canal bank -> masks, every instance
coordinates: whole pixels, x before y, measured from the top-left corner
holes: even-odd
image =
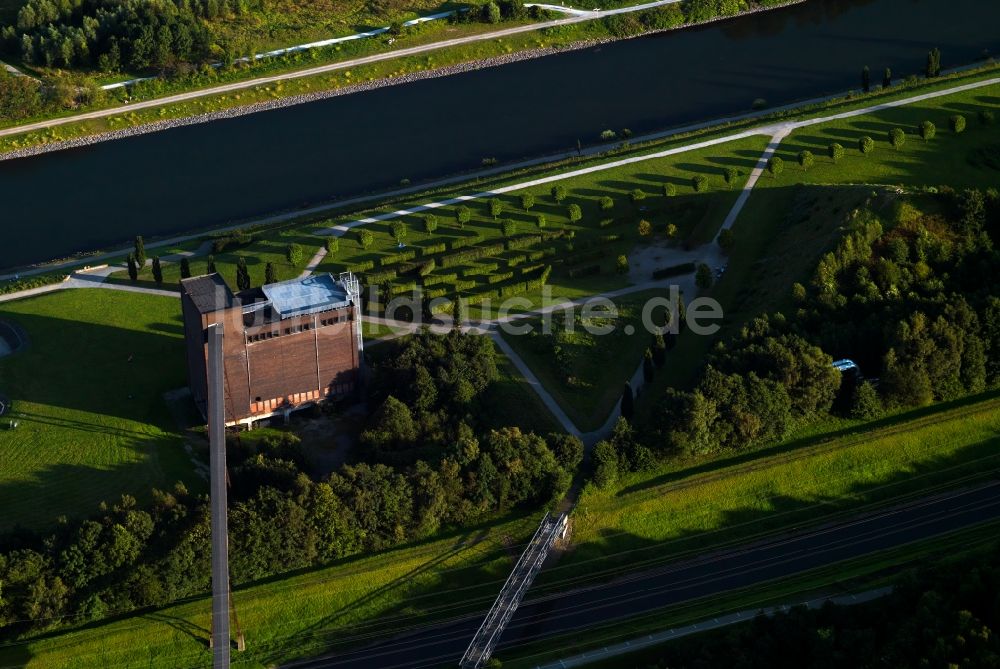
[[[813,2],[729,22],[601,46],[230,119],[184,127],[0,164],[0,197],[5,204],[2,216],[10,242],[0,249],[0,266],[24,265],[80,251],[115,246],[137,234],[160,238],[256,218],[263,212],[293,210],[398,185],[403,178],[418,183],[469,170],[488,157],[506,165],[530,157],[595,145],[602,130],[628,128],[638,135],[747,110],[754,99],[764,98],[774,105],[858,86],[863,64],[877,73],[885,66],[902,75],[920,72],[930,45],[942,48],[946,66],[975,60],[985,48],[995,49],[998,36],[991,29],[1000,7],[956,0],[948,11],[970,17],[961,23],[934,21],[942,5],[931,0],[849,0],[845,2]]]

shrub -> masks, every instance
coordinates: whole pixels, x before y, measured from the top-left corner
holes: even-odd
[[[672,223],[668,223],[666,227],[666,231],[667,237],[672,239],[676,237],[678,230],[676,224]]]
[[[514,274],[513,272],[507,272],[503,273],[497,273],[487,276],[487,284],[495,284],[507,281],[513,278]]]
[[[605,211],[610,210],[614,208],[614,201],[611,197],[607,196],[602,196],[599,201],[600,208]]]
[[[421,256],[428,256],[446,252],[446,244],[443,242],[437,244],[429,245],[420,249]]]
[[[905,131],[901,128],[896,127],[890,130],[888,134],[890,144],[892,145],[894,149],[898,150],[904,146],[906,139]]]
[[[665,183],[663,186],[663,193],[665,197],[673,197],[676,195],[677,191],[676,185],[672,183]]]
[[[623,254],[617,257],[616,264],[616,271],[620,274],[627,274],[630,267],[628,257]]]
[[[302,246],[296,243],[290,243],[286,249],[286,258],[292,267],[298,267],[303,262],[303,250]]]
[[[430,214],[424,217],[424,229],[427,234],[433,234],[437,230],[438,226],[438,220],[436,215]]]
[[[569,218],[571,222],[576,223],[582,219],[582,211],[579,205],[574,203],[569,205],[567,209],[567,213]]]
[[[374,242],[374,236],[371,230],[363,229],[358,232],[358,237],[360,245],[364,250],[370,249]]]
[[[725,183],[731,187],[737,182],[739,175],[739,171],[735,168],[729,167],[724,170],[723,174]]]
[[[607,228],[613,226],[616,222],[614,218],[607,218],[600,220],[598,226],[602,229]]]
[[[551,193],[553,200],[557,203],[561,203],[567,196],[567,189],[562,185],[556,185],[551,188]]]
[[[339,249],[339,237],[329,236],[324,240],[324,245],[327,252],[332,255],[337,253]]]
[[[718,243],[721,249],[728,253],[734,248],[735,244],[734,235],[732,229],[727,228],[719,232],[718,239]]]
[[[456,221],[460,229],[464,229],[464,225],[471,220],[471,209],[465,205],[460,205],[455,211]]]
[[[803,170],[807,170],[812,167],[815,161],[814,155],[811,151],[807,150],[802,150],[798,155],[798,161]]]
[[[708,187],[708,178],[702,175],[698,175],[692,178],[692,186],[695,192],[700,193],[706,191]]]
[[[530,193],[525,193],[521,195],[521,205],[524,211],[527,212],[534,206],[535,200],[534,195]]]
[[[436,264],[434,260],[429,261],[424,263],[419,267],[418,272],[419,276],[425,277],[432,273],[436,267]]]
[[[444,283],[447,284],[452,284],[456,282],[458,278],[458,274],[453,273],[449,274],[435,275],[426,276],[424,280],[424,286],[431,286]]]
[[[868,381],[862,381],[856,387],[852,398],[851,409],[851,417],[860,420],[873,420],[878,418],[882,415],[883,409],[881,401],[873,385]]]
[[[781,174],[783,170],[783,160],[778,156],[773,156],[767,160],[767,169],[770,174],[775,177]]]
[[[828,147],[828,154],[832,161],[836,164],[843,157],[845,151],[843,146],[839,143],[831,143]]]
[[[641,189],[637,188],[632,190],[630,195],[633,202],[634,203],[638,202],[645,199],[646,193]]]
[[[864,155],[870,154],[874,147],[874,141],[871,137],[866,135],[860,138],[858,144],[860,152]]]
[[[514,220],[509,219],[505,219],[501,224],[501,230],[504,237],[511,237],[516,234],[517,230],[517,226]]]
[[[346,266],[347,271],[353,273],[357,273],[366,272],[373,269],[374,265],[373,261],[369,260]]]
[[[984,125],[992,125],[995,121],[995,113],[991,110],[980,110],[978,113],[979,121]]]
[[[397,243],[398,244],[402,244],[406,237],[407,233],[407,227],[405,222],[397,220],[391,224],[391,232],[392,236]]]
[[[616,139],[617,135],[614,131],[610,129],[606,129],[600,133],[600,139],[604,141],[608,141]]]
[[[542,237],[539,235],[527,235],[518,238],[506,240],[506,248],[509,250],[523,249],[534,245],[542,241]]]
[[[930,121],[923,121],[919,127],[919,134],[923,140],[929,140],[934,138],[936,134],[936,125]]]
[[[700,288],[705,289],[711,287],[713,280],[711,269],[707,264],[702,263],[697,266],[696,275],[696,285]]]
[[[952,132],[956,134],[962,133],[966,127],[966,119],[964,115],[957,114],[950,117],[949,121]]]
[[[652,235],[652,227],[651,223],[647,220],[644,219],[639,222],[638,227],[638,232],[640,236],[646,237]]]
[[[602,489],[610,487],[617,481],[619,468],[619,461],[618,456],[614,448],[609,442],[602,440],[595,445],[592,456],[594,469],[593,478],[593,482],[597,487]]]

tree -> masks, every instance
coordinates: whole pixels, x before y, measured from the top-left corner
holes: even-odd
[[[127,266],[129,278],[133,281],[136,281],[138,278],[138,269],[134,254],[130,253],[127,258]]]
[[[599,203],[600,208],[605,211],[608,211],[614,208],[614,201],[610,196],[604,196],[600,198]]]
[[[864,155],[870,154],[874,147],[874,141],[871,137],[866,135],[860,138],[858,144],[860,152]]]
[[[672,197],[676,196],[677,190],[676,185],[672,183],[665,183],[663,186],[663,195],[666,197]]]
[[[391,234],[398,245],[402,245],[407,235],[407,227],[404,221],[396,220],[391,225]]]
[[[718,243],[721,249],[728,254],[735,247],[735,241],[734,234],[731,228],[728,228],[721,230],[718,236]]]
[[[300,266],[303,261],[303,249],[301,245],[297,243],[290,243],[286,248],[286,259],[291,266],[296,267]]]
[[[579,205],[574,203],[569,205],[567,209],[568,216],[570,221],[574,223],[579,222],[582,218],[582,211]]]
[[[782,173],[783,169],[783,160],[778,156],[773,156],[767,160],[767,170],[772,176],[776,177]]]
[[[191,278],[191,270],[189,258],[185,256],[181,258],[180,265],[180,275],[181,279]]]
[[[465,205],[461,205],[455,210],[456,221],[460,229],[464,229],[464,225],[470,222],[471,218],[471,209]]]
[[[939,76],[941,69],[941,51],[936,47],[928,51],[927,60],[927,64],[925,70],[926,77],[931,78]]]
[[[524,193],[521,197],[521,205],[523,209],[526,213],[533,207],[535,203],[535,199],[533,193]]]
[[[273,262],[267,262],[265,266],[265,273],[264,284],[269,285],[275,283],[278,281],[275,267]]]
[[[465,323],[467,315],[465,300],[462,296],[456,296],[452,303],[452,312],[454,328],[460,330],[462,326]]]
[[[135,237],[134,244],[134,255],[137,266],[141,269],[145,266],[147,257],[146,256],[143,237],[141,235]]]
[[[651,383],[655,375],[655,371],[656,367],[654,361],[653,352],[651,348],[647,348],[644,354],[643,361],[643,376],[645,384]]]
[[[708,187],[708,179],[703,175],[697,175],[692,178],[692,185],[693,189],[696,193],[700,193],[706,191]]]
[[[237,262],[236,280],[239,291],[249,290],[251,286],[251,280],[247,264],[246,258],[242,256],[239,256]]]
[[[536,217],[536,222],[537,226],[540,230],[545,228],[547,224],[547,220],[544,214],[537,214]]]
[[[952,133],[958,134],[962,133],[966,127],[966,119],[964,115],[957,114],[950,117],[949,122]]]
[[[215,259],[214,255],[208,255],[206,262],[206,273],[211,274],[216,272],[216,266]]]
[[[618,455],[611,443],[607,441],[603,440],[595,444],[592,458],[594,467],[593,480],[594,484],[599,488],[607,488],[615,483],[618,477],[619,463]]]
[[[814,156],[812,152],[808,150],[802,150],[798,155],[798,161],[804,172],[814,165],[815,160]]]
[[[724,179],[726,184],[731,187],[736,184],[739,176],[739,172],[736,168],[731,167],[724,169]]]
[[[637,188],[632,190],[630,195],[633,203],[637,203],[640,201],[645,199],[646,193],[641,189]]]
[[[359,242],[362,248],[366,250],[371,248],[374,242],[374,235],[370,230],[366,229],[359,230]]]
[[[828,154],[831,160],[836,164],[844,155],[844,147],[839,143],[831,143],[828,147]]]
[[[553,200],[557,203],[561,203],[567,196],[567,190],[565,186],[561,185],[556,185],[551,188],[551,193]]]
[[[892,73],[891,69],[887,67],[884,71],[882,85],[882,89],[887,89],[891,87],[892,83]]]
[[[514,236],[517,232],[517,226],[514,220],[508,219],[504,219],[501,224],[501,228],[503,236],[508,238]]]
[[[671,239],[675,238],[678,232],[678,229],[675,223],[668,223],[666,227],[666,233],[667,237]]]
[[[922,139],[926,141],[934,138],[936,134],[936,125],[930,121],[923,121],[919,127],[919,133]]]
[[[161,284],[163,280],[163,276],[161,264],[159,256],[154,256],[152,259],[152,265],[151,269],[154,280],[157,284]]]
[[[616,271],[620,274],[628,274],[630,267],[629,261],[627,255],[622,254],[617,257],[616,264]]]
[[[501,12],[499,6],[491,0],[484,5],[483,6],[483,15],[486,22],[491,24],[495,24],[501,22]]]
[[[869,381],[865,380],[860,382],[855,388],[852,399],[850,413],[852,418],[863,420],[873,420],[879,418],[883,411],[881,402],[874,387]]]
[[[862,90],[866,93],[870,92],[871,86],[871,76],[870,69],[866,64],[863,68],[861,76],[862,86]]]
[[[438,222],[437,215],[429,214],[424,217],[424,229],[427,234],[433,234],[437,230],[438,226]]]
[[[621,416],[627,420],[631,420],[634,414],[634,393],[630,383],[626,382],[624,386],[620,403]]]
[[[489,200],[488,206],[490,213],[493,217],[495,221],[503,211],[503,203],[497,198],[493,198]]]
[[[890,144],[892,145],[894,149],[898,150],[904,146],[906,138],[905,131],[901,128],[896,127],[890,130],[888,134]]]
[[[647,220],[644,219],[639,221],[638,227],[638,231],[639,235],[644,237],[648,236],[652,234],[652,227],[651,223]]]
[[[697,266],[695,281],[696,279],[696,284],[699,288],[706,289],[711,287],[713,282],[713,277],[711,269],[706,263],[701,263]]]

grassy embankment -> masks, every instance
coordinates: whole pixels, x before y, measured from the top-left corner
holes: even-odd
[[[94,512],[101,500],[114,501],[125,493],[147,502],[152,487],[168,488],[180,479],[197,490],[200,485],[162,394],[186,385],[179,301],[168,298],[98,290],[70,290],[0,305],[0,319],[17,323],[27,334],[30,343],[24,350],[0,360],[0,392],[14,401],[11,418],[19,422],[17,429],[0,429],[0,531],[20,524],[28,527],[51,524],[58,515],[78,515]]]
[[[575,549],[539,577],[531,596],[600,581],[622,570],[650,567],[705,548],[751,537],[776,528],[834,517],[964,477],[980,478],[997,459],[1000,401],[995,395],[916,411],[752,453],[666,466],[656,472],[630,476],[608,491],[585,490],[574,524]],[[476,529],[454,537],[345,562],[326,568],[237,590],[235,600],[250,650],[239,658],[249,666],[261,666],[330,649],[335,643],[358,644],[434,619],[482,609],[490,602],[516,550],[504,555],[502,536],[524,539],[536,519],[532,517],[493,527],[482,536]],[[50,667],[144,666],[148,667],[207,666],[208,601],[204,599],[0,649],[0,662]],[[698,619],[712,612],[757,606],[858,575],[871,574],[914,556],[912,548],[734,595],[725,602],[699,602],[614,629],[619,634]],[[468,542],[479,535],[486,539],[478,545]]]

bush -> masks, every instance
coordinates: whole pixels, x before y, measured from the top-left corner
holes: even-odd
[[[862,381],[855,389],[852,400],[851,409],[851,417],[860,420],[873,420],[879,418],[882,414],[883,410],[881,401],[873,385],[868,381]]]
[[[836,164],[844,155],[844,148],[841,144],[837,143],[831,143],[828,147],[828,154],[832,161]]]
[[[991,110],[982,110],[978,112],[978,116],[980,121],[983,125],[992,125],[995,121],[995,113]]]
[[[718,243],[721,249],[727,253],[728,253],[734,248],[735,242],[733,230],[728,228],[721,231],[718,236]]]
[[[579,222],[582,218],[582,211],[579,205],[575,204],[569,204],[567,211],[568,216],[570,221],[574,223]]]
[[[437,244],[429,245],[421,248],[420,251],[421,256],[429,256],[446,252],[446,244],[443,242]]]
[[[616,261],[616,271],[620,274],[627,274],[630,268],[629,261],[627,255],[619,255]]]
[[[639,222],[638,227],[638,232],[640,236],[646,237],[652,235],[652,227],[651,223],[647,220],[644,219]]]
[[[731,187],[736,184],[739,176],[739,171],[735,168],[729,167],[724,170],[723,174],[725,183]]]
[[[594,470],[593,477],[594,484],[599,488],[604,489],[609,487],[617,481],[619,469],[619,460],[618,455],[614,448],[609,442],[602,440],[595,445],[592,456]]]
[[[874,140],[869,136],[864,136],[859,139],[859,151],[864,155],[871,153],[874,148]]]
[[[517,227],[516,222],[510,219],[505,219],[501,224],[502,233],[504,237],[511,237],[515,235],[517,231]]]
[[[567,196],[567,190],[565,186],[561,185],[556,185],[551,188],[551,193],[553,200],[557,203],[561,203]]]
[[[958,134],[962,133],[966,128],[966,119],[964,115],[957,114],[950,117],[949,121],[950,127],[953,133]]]
[[[697,266],[696,275],[696,284],[699,288],[706,289],[712,286],[713,280],[713,276],[710,268],[706,263],[702,263]]]
[[[430,214],[424,217],[424,229],[427,234],[433,234],[437,230],[438,226],[438,220],[436,215]]]
[[[926,141],[934,138],[936,134],[936,127],[934,123],[930,121],[923,121],[919,127],[919,133],[922,139]]]
[[[371,230],[363,229],[358,232],[358,238],[360,246],[365,250],[370,249],[374,242],[374,236]]]
[[[547,224],[547,220],[544,214],[538,214],[536,217],[536,224],[539,230],[541,230],[545,228]]]
[[[814,156],[812,152],[807,150],[802,150],[798,155],[798,161],[803,170],[807,170],[812,167],[815,161]]]
[[[708,178],[702,175],[698,175],[692,178],[692,186],[695,192],[700,193],[706,191],[708,188]]]
[[[906,139],[905,131],[901,128],[896,127],[890,130],[888,134],[889,142],[893,147],[894,149],[898,150],[904,146]]]
[[[607,196],[602,196],[599,201],[600,208],[605,211],[610,210],[614,208],[614,201],[611,197]]]
[[[324,239],[324,246],[328,254],[332,255],[337,253],[339,249],[339,237],[329,236]]]
[[[286,249],[286,258],[290,264],[294,267],[300,266],[303,260],[303,250],[302,246],[296,243],[290,243]]]
[[[673,197],[676,195],[677,191],[676,185],[672,183],[665,183],[663,186],[663,193],[665,197]]]
[[[630,196],[634,204],[640,201],[645,199],[646,193],[641,189],[637,188],[632,190]]]
[[[767,169],[770,174],[775,177],[781,174],[783,170],[783,160],[778,156],[773,156],[767,160]]]

